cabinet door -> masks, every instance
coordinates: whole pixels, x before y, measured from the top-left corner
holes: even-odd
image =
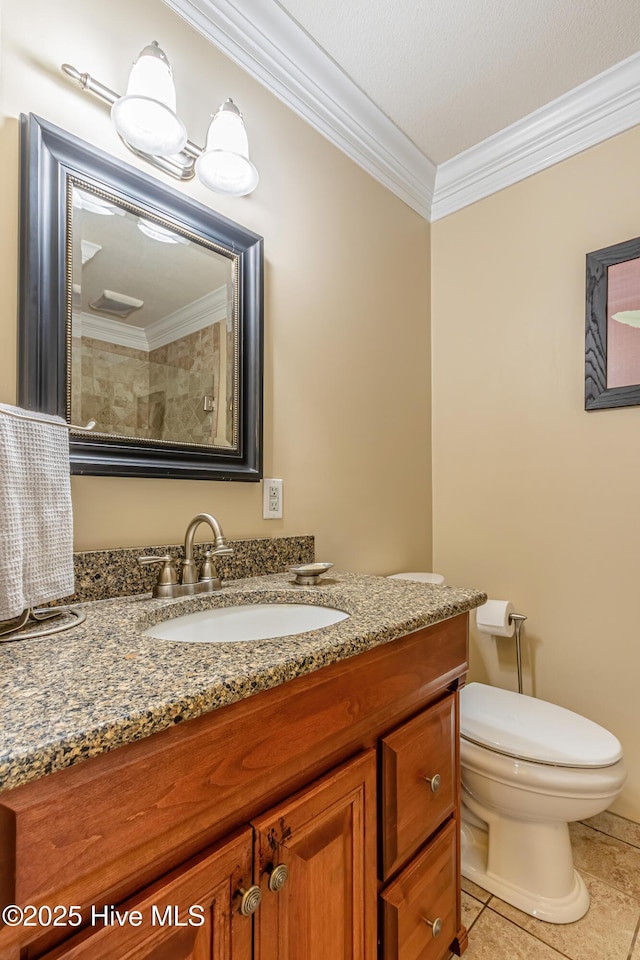
[[[254,960],[375,960],[377,947],[376,924],[376,861],[375,752],[369,751],[339,768],[253,822],[255,832],[254,875],[262,890],[262,902],[255,916],[256,930]],[[282,879],[283,865],[289,874],[281,889],[275,892],[270,888],[276,878]]]
[[[252,920],[238,913],[240,890],[250,886],[252,874],[252,832],[248,828],[219,846],[197,857],[123,904],[113,907],[95,906],[97,922],[107,909],[108,925],[86,930],[45,956],[42,960],[251,960]]]

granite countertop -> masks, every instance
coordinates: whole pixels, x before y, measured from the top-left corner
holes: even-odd
[[[49,637],[0,644],[0,701],[3,707],[0,734],[0,790],[17,786],[249,696],[434,623],[467,611],[486,601],[486,595],[478,590],[426,584],[332,571],[319,586],[295,586],[290,572],[228,582],[215,594],[171,600],[154,600],[146,596],[91,602],[77,606],[86,616],[85,622],[69,631]],[[349,614],[349,618],[327,628],[283,638],[241,643],[184,643],[148,638],[142,631],[155,622],[212,607],[259,601],[307,603],[335,607]]]

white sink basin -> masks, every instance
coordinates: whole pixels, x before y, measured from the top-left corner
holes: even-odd
[[[274,603],[257,603],[200,611],[158,623],[146,629],[143,634],[158,639],[197,643],[254,641],[281,637],[311,631],[337,623],[348,618],[348,614],[333,608],[300,604]]]

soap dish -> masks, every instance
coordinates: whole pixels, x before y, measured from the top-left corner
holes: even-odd
[[[321,576],[333,567],[333,563],[315,562],[291,567],[290,569],[296,576],[294,583],[300,585],[318,585],[321,581]]]

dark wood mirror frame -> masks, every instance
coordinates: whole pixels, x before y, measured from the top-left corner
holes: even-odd
[[[236,450],[200,445],[160,442],[70,433],[71,474],[257,481],[262,477],[263,298],[263,238],[34,115],[21,115],[20,308],[18,347],[18,403],[27,409],[59,415],[70,422],[67,322],[67,180],[73,177],[154,214],[208,241],[233,252],[238,268],[239,442]]]

